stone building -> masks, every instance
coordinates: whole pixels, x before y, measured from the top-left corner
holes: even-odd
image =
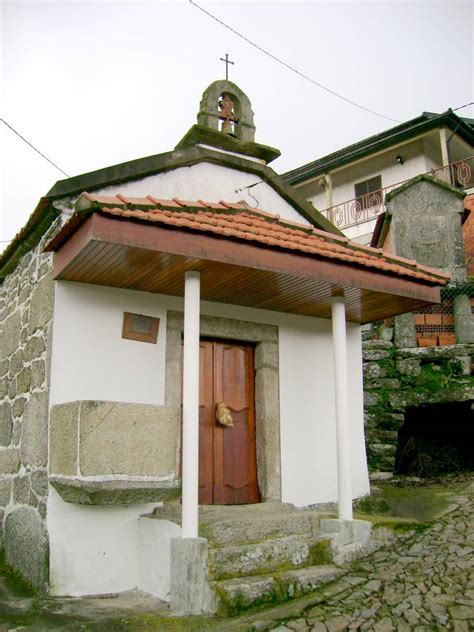
[[[280,152],[254,141],[253,115],[248,97],[230,81],[216,81],[204,93],[197,121],[173,151],[61,180],[39,202],[30,219],[0,258],[1,297],[0,490],[6,559],[30,581],[55,595],[103,594],[140,588],[189,613],[216,609],[218,600],[242,593],[232,578],[264,572],[266,579],[252,582],[254,599],[282,592],[281,568],[301,567],[305,580],[297,573],[285,578],[287,594],[300,594],[317,584],[311,573],[320,551],[322,522],[295,508],[338,501],[340,520],[326,525],[329,540],[335,545],[353,545],[362,527],[352,521],[352,500],[369,492],[363,429],[361,325],[439,302],[446,275],[403,258],[350,242],[267,165]],[[237,522],[248,530],[238,536],[271,551],[265,559],[243,550],[239,569],[227,565],[236,558],[236,546],[210,551],[213,529],[202,530],[204,516],[223,521],[230,510],[222,505],[246,505]],[[285,528],[302,538],[287,542]],[[260,183],[250,197],[249,186]],[[219,537],[230,533],[221,527]]]
[[[442,289],[442,303],[388,319],[380,331],[381,339],[364,343],[364,365],[366,440],[370,469],[377,470],[430,474],[459,469],[472,469],[472,431],[474,384],[471,368],[474,357],[474,319],[472,315],[473,291],[469,254],[472,248],[470,229],[472,218],[468,216],[470,200],[464,201],[464,192],[431,176],[421,175],[388,193],[386,197],[386,211],[379,216],[373,236],[372,245],[446,272],[450,275],[450,283]]]
[[[464,201],[465,193],[436,178],[426,175],[420,175],[387,194],[386,199],[387,210],[378,217],[371,245],[440,270],[450,275],[450,283],[444,290],[441,304],[418,310],[413,315],[407,314],[396,318],[395,331],[398,346],[404,347],[445,345],[450,344],[474,344],[474,321],[471,308],[473,284],[468,274],[469,251],[472,247],[469,230],[462,231],[466,218],[469,226],[469,210]]]

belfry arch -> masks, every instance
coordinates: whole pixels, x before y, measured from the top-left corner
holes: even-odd
[[[231,123],[232,127],[231,133],[239,140],[245,142],[254,142],[255,136],[254,116],[249,98],[237,85],[227,80],[218,80],[209,85],[203,94],[197,119],[198,124],[217,131],[227,131],[221,129],[220,121]]]

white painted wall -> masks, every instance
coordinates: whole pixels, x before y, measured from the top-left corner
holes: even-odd
[[[139,582],[138,549],[138,519],[140,515],[151,512],[159,503],[115,507],[111,506],[90,506],[66,503],[54,489],[50,487],[48,500],[47,523],[49,535],[50,557],[50,589],[52,595],[63,595],[76,596],[120,592],[136,588]]]
[[[92,399],[158,404],[163,404],[165,383],[166,310],[183,310],[182,298],[61,281],[57,282],[53,339],[51,404]],[[202,313],[211,315],[276,325],[280,327],[280,392],[283,474],[285,501],[305,504],[335,500],[335,473],[329,465],[335,457],[333,372],[331,321],[207,302],[202,302]],[[349,345],[351,408],[354,413],[354,448],[362,454],[357,460],[359,472],[353,471],[357,496],[366,492],[367,472],[363,463],[361,349],[358,325],[351,325]],[[121,333],[123,310],[161,317],[158,345],[122,340]]]
[[[164,402],[166,331],[166,310],[183,310],[181,298],[61,281],[57,281],[52,355],[51,405],[69,401],[93,399],[160,404]],[[337,500],[335,417],[331,321],[202,301],[202,314],[275,325],[279,327],[280,349],[280,385],[281,461],[283,500],[300,506]],[[65,503],[52,488],[48,506],[48,522],[51,556],[51,575],[54,594],[97,594],[130,589],[138,585],[158,596],[167,592],[167,574],[158,567],[166,564],[166,550],[155,551],[157,567],[147,553],[139,555],[138,542],[144,548],[147,537],[153,550],[153,542],[165,541],[170,536],[157,531],[158,527],[141,526],[138,534],[139,517],[156,505],[132,505],[128,507],[91,507]],[[351,467],[354,498],[366,494],[369,490],[363,434],[362,369],[359,325],[348,324],[350,409],[351,413]],[[154,345],[121,339],[123,310],[161,317],[158,345]]]
[[[141,179],[106,187],[95,192],[100,194],[109,195],[120,193],[126,196],[146,196],[150,194],[158,198],[169,199],[176,197],[185,200],[196,200],[201,199],[211,202],[218,202],[222,200],[229,202],[235,202],[243,200],[251,206],[255,206],[269,213],[277,214],[286,219],[309,225],[308,221],[302,216],[267,183],[263,183],[250,189],[236,192],[236,190],[262,180],[259,176],[219,165],[204,162],[187,167],[182,167]]]
[[[334,376],[331,331],[331,321],[301,318],[280,326],[280,392],[283,500],[301,506],[317,503],[337,501],[337,487]],[[349,407],[350,415],[351,476],[354,498],[369,493],[366,466],[363,427],[362,371],[360,329],[358,325],[348,324]]]
[[[166,319],[166,310],[153,294],[63,281],[57,281],[56,286],[50,405],[78,400],[103,400],[164,405],[164,382]],[[160,318],[158,342],[154,344],[122,339],[123,311],[147,315]],[[175,305],[181,304],[177,298]]]
[[[137,588],[164,601],[169,601],[170,587],[171,538],[181,537],[181,526],[166,520],[159,520],[145,516],[141,516],[138,522],[138,581]]]

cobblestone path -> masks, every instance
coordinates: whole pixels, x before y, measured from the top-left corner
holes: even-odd
[[[253,629],[264,629],[279,632],[289,631],[336,632],[351,630],[368,630],[376,632],[440,631],[469,632],[474,630],[474,509],[473,494],[458,498],[459,508],[438,521],[434,525],[405,542],[399,543],[391,550],[380,551],[365,559],[353,564],[351,572],[335,584],[323,590],[297,618],[279,616],[279,621],[273,623],[255,620]]]
[[[470,491],[454,492],[449,495],[457,509],[434,522],[432,526],[413,536],[352,565],[344,577],[320,591],[274,608],[248,614],[235,619],[220,620],[210,617],[193,617],[175,618],[163,603],[141,594],[133,594],[106,599],[43,599],[14,595],[0,576],[0,632],[26,630],[34,632],[64,631],[97,632],[168,632],[175,631],[245,632],[271,630],[275,632],[339,632],[353,630],[366,630],[378,632],[439,631],[472,632],[474,627],[474,485],[470,483]]]

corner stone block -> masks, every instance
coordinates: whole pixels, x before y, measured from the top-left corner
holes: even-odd
[[[194,614],[210,613],[214,611],[211,589],[207,580],[208,545],[206,538],[171,538],[171,567],[170,590],[170,606],[172,611],[189,615]]]
[[[78,462],[77,464],[78,419],[80,407],[80,402],[74,402],[56,405],[52,407],[50,418],[50,472],[54,474],[74,476],[77,475]]]
[[[113,402],[87,401],[81,403],[80,420],[80,470],[83,475],[100,475],[119,474],[137,476],[165,476],[176,473],[176,457],[179,421],[179,409],[160,406],[132,404]]]
[[[21,575],[35,586],[43,589],[47,583],[48,567],[47,545],[42,530],[41,520],[37,512],[31,508],[23,507],[14,511],[7,516],[5,521],[4,540],[6,562],[22,574]]]
[[[54,287],[53,280],[51,275],[47,275],[44,279],[41,280],[33,294],[30,307],[30,316],[28,326],[28,333],[33,333],[36,329],[44,327],[52,318],[53,314],[54,300]]]
[[[277,370],[279,366],[279,351],[277,343],[265,342],[263,343],[257,344],[255,351],[255,369],[258,370],[264,367],[272,368]]]
[[[21,459],[24,464],[46,467],[48,458],[48,392],[44,392],[33,394],[25,406],[21,436]]]

